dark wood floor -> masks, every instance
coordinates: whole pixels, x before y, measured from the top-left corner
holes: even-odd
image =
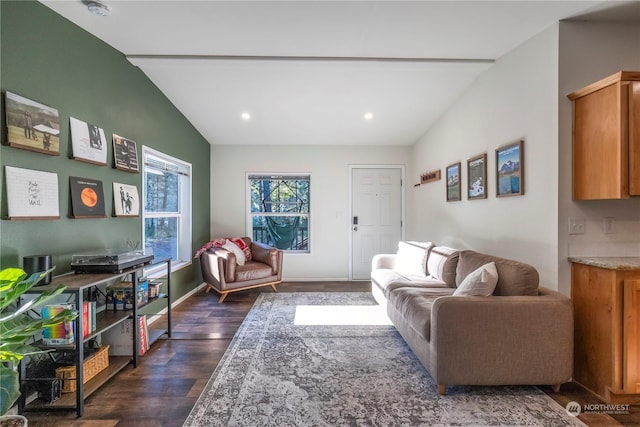
[[[262,289],[231,294],[222,305],[217,303],[218,297],[210,293],[201,292],[191,297],[174,309],[173,332],[171,339],[163,339],[155,343],[136,369],[127,367],[86,400],[84,416],[78,419],[74,412],[52,413],[27,413],[30,427],[47,426],[83,426],[87,427],[128,426],[152,427],[159,426],[181,426],[221,358],[238,328]],[[370,285],[366,282],[303,282],[299,283],[283,283],[278,288],[280,292],[326,291],[369,291]],[[615,419],[607,414],[580,415],[580,419],[590,426],[640,426],[640,406],[632,406],[629,415],[615,415]],[[584,404],[602,403],[576,384],[570,383],[562,386],[561,393],[553,393],[549,386],[540,388],[563,406],[572,401]]]

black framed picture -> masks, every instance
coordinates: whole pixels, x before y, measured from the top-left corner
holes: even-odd
[[[117,169],[133,173],[138,173],[139,169],[137,153],[137,144],[133,141],[114,134],[113,137],[114,159],[114,167]]]
[[[469,200],[482,199],[486,199],[487,197],[486,177],[487,173],[487,154],[483,152],[483,154],[473,157],[467,160],[467,197]]]
[[[70,183],[70,188],[72,207],[72,218],[106,218],[103,186],[101,181],[88,178],[74,177],[69,177]]]
[[[496,150],[496,197],[502,197],[524,195],[524,141],[520,140],[500,147]]]
[[[459,162],[447,166],[446,171],[447,184],[446,191],[446,201],[461,201],[460,181],[461,163]]]

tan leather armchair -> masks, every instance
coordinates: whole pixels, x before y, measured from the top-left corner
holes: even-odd
[[[201,267],[203,278],[207,285],[207,292],[213,290],[220,294],[219,303],[222,303],[229,293],[264,286],[270,286],[276,292],[276,285],[281,282],[283,257],[283,251],[258,242],[253,242],[249,236],[241,238],[250,247],[252,259],[243,265],[237,264],[235,253],[220,247],[211,248],[200,255]]]

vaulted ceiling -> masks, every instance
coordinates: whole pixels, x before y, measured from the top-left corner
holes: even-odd
[[[635,4],[640,11],[640,2],[582,1],[172,1],[105,1],[112,11],[108,16],[94,16],[81,1],[40,0],[47,6],[121,52],[145,73],[211,144],[409,145],[414,143],[477,77],[503,55],[559,20]]]

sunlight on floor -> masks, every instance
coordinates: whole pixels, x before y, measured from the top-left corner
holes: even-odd
[[[319,306],[299,305],[296,308],[296,312],[294,320],[294,325],[392,325],[384,308],[378,305],[372,306],[329,306],[323,305]]]

